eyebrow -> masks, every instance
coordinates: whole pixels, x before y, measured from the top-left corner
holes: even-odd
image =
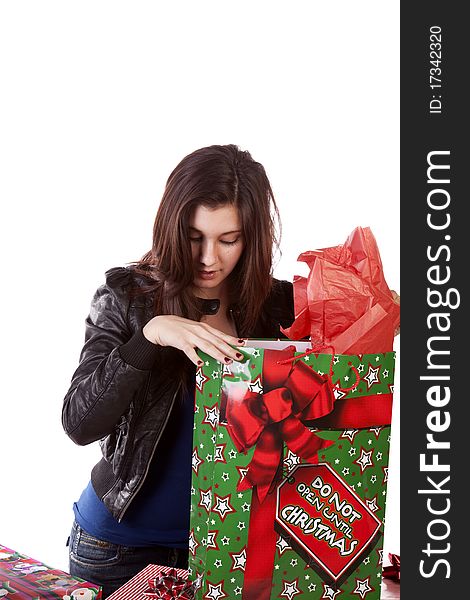
[[[239,230],[234,230],[222,233],[219,237],[236,233],[241,233],[241,229],[237,229]],[[194,227],[190,226],[189,229],[199,233],[203,233],[198,229]]]

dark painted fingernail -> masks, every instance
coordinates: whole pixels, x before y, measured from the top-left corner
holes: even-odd
[[[247,341],[243,339],[239,339],[238,342],[240,344],[245,344],[245,341]]]
[[[230,358],[226,357],[225,356],[224,360],[226,364],[231,364],[233,362]]]
[[[237,359],[238,358],[242,358],[243,356],[244,355],[238,352],[236,354]]]
[[[197,363],[198,366],[202,366],[203,365],[203,361],[202,360],[198,360]]]

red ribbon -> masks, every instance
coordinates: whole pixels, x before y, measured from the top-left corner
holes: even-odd
[[[400,582],[400,556],[389,552],[388,556],[392,564],[383,568],[383,577],[391,579]]]
[[[247,554],[242,600],[266,600],[270,597],[276,538],[275,530],[265,524],[274,522],[277,496],[273,493],[282,462],[283,444],[301,458],[310,463],[316,463],[318,450],[333,445],[332,441],[324,440],[308,429],[302,421],[310,422],[316,420],[315,424],[333,423],[335,427],[363,427],[391,423],[391,393],[360,399],[335,401],[331,375],[320,375],[300,360],[295,362],[295,346],[290,346],[283,350],[265,350],[263,365],[263,394],[248,390],[241,400],[228,394],[226,408],[227,427],[233,441],[239,452],[245,452],[256,444],[255,451],[245,476],[238,486],[239,491],[254,487],[250,517]],[[335,409],[340,404],[340,410]]]
[[[298,456],[310,463],[315,461],[318,450],[330,446],[333,442],[322,439],[306,427],[302,421],[318,419],[332,412],[335,400],[330,376],[320,375],[311,369],[301,360],[294,362],[295,346],[290,346],[281,351],[265,349],[263,367],[263,393],[258,393],[248,390],[240,402],[228,396],[226,409],[227,425],[232,439],[239,452],[245,452],[256,444],[255,452],[245,477],[238,487],[240,491],[255,486],[259,501],[263,502],[272,485],[281,460],[284,443]]]

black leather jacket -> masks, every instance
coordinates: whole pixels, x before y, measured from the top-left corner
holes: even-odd
[[[129,300],[128,287],[141,284],[145,281],[128,267],[117,267],[106,272],[106,283],[99,287],[94,296],[86,323],[85,343],[81,352],[79,365],[73,376],[70,387],[64,399],[62,421],[65,431],[76,444],[84,445],[99,440],[103,457],[92,470],[91,479],[95,491],[116,519],[121,520],[131,502],[143,485],[151,460],[163,454],[158,444],[176,399],[181,392],[181,381],[173,376],[175,360],[187,360],[189,369],[193,366],[181,351],[152,344],[143,335],[142,328],[153,316],[153,295],[149,294]],[[288,327],[294,320],[292,283],[274,280],[271,293],[264,306],[260,319],[250,337],[278,338],[283,337],[278,326]]]

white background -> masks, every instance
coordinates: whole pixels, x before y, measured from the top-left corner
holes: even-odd
[[[399,2],[239,1],[106,2],[12,1],[0,5],[0,164],[2,281],[1,310],[2,318],[0,428],[0,543],[67,571],[68,561],[65,543],[73,520],[72,505],[89,479],[90,470],[99,457],[99,446],[76,447],[63,432],[60,419],[62,401],[78,362],[90,300],[108,268],[138,259],[150,248],[154,215],[169,173],[186,154],[204,145],[236,143],[267,168],[283,221],[282,256],[274,275],[292,280],[294,273],[305,274],[296,258],[301,251],[341,244],[356,225],[370,226],[378,242],[389,287],[399,289]],[[395,397],[384,558],[388,551],[399,553],[399,393]]]

